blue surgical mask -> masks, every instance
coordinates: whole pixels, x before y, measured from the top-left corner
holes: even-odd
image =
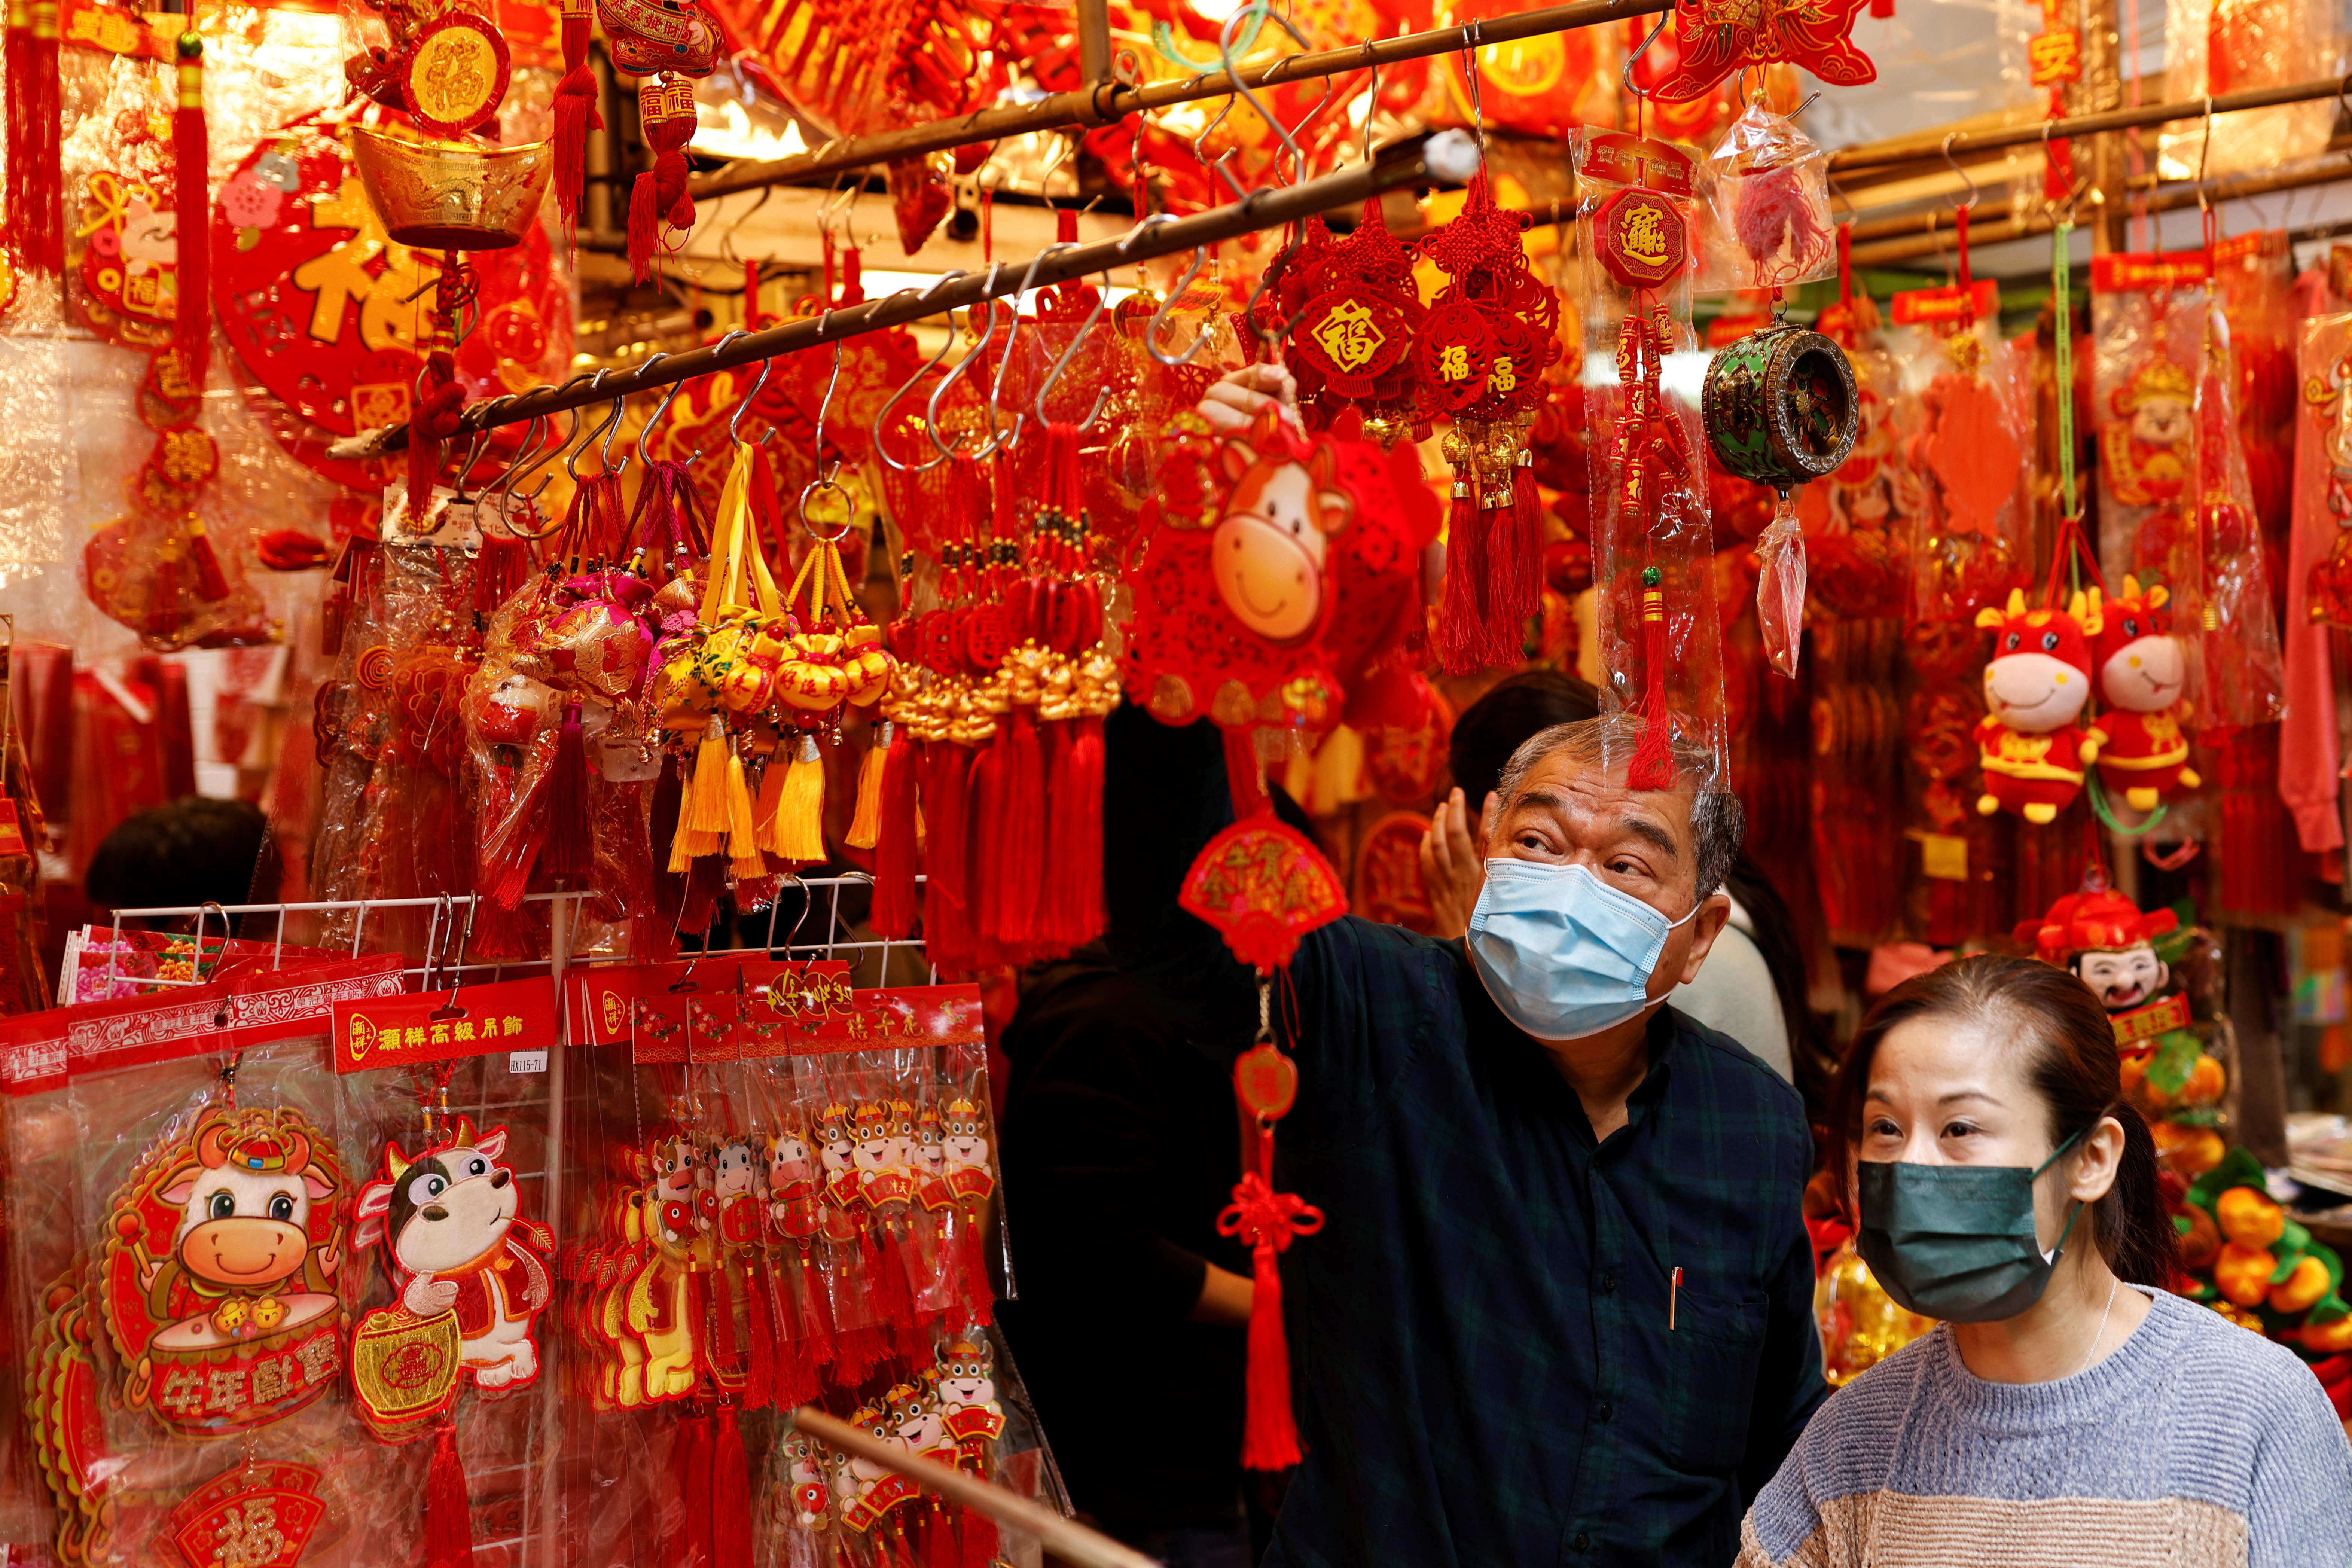
[[[1486,861],[1486,879],[1469,921],[1466,949],[1486,990],[1499,1009],[1524,1031],[1539,1039],[1560,1041],[1585,1037],[1635,1017],[1651,1004],[1646,989],[1670,931],[1696,916],[1696,908],[1677,921],[1602,880],[1585,866],[1493,858]]]

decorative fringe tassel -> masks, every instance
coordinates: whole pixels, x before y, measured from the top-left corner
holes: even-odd
[[[1495,563],[1496,582],[1503,595],[1503,612],[1514,628],[1522,631],[1528,618],[1540,612],[1542,604],[1544,529],[1540,496],[1533,470],[1532,452],[1522,447],[1513,470],[1511,504],[1505,531],[1509,544]],[[1517,663],[1517,649],[1507,662]]]
[[[956,1239],[962,1303],[967,1315],[965,1329],[986,1327],[992,1320],[993,1288],[987,1267],[985,1225],[976,1220],[965,1224]]]
[[[561,40],[565,74],[556,89],[553,128],[554,197],[566,244],[572,244],[584,193],[586,133],[604,127],[598,107],[598,84],[589,59],[593,0],[562,0]]]
[[[1008,784],[1011,770],[1012,727],[1009,721],[1001,721],[989,745],[976,752],[968,782],[965,837],[968,861],[967,933],[976,946],[993,938],[1003,928],[1005,859],[1009,849]]]
[[[767,1408],[773,1401],[776,1340],[771,1319],[772,1297],[755,1252],[746,1265],[741,1278],[744,1292],[748,1342],[745,1386],[741,1398],[745,1409]]]
[[[490,827],[477,863],[477,889],[504,910],[519,909],[545,840],[549,795],[553,767],[541,768],[523,798],[516,802],[500,823]]]
[[[671,869],[684,869],[679,861],[723,852],[732,821],[729,793],[730,762],[734,765],[733,783],[741,784],[740,762],[730,746],[724,719],[714,713],[708,722],[696,754],[692,774],[686,784],[678,833],[673,847]]]
[[[23,264],[30,270],[61,276],[65,264],[60,103],[58,0],[27,0],[23,76],[11,79],[9,100],[24,99],[23,162],[12,159],[7,174],[13,187],[21,184],[25,225],[11,231],[21,237]]]
[[[800,1256],[799,1286],[796,1295],[796,1317],[795,1352],[813,1375],[836,1362],[836,1336],[833,1322],[832,1303],[824,1291],[811,1255],[805,1250]],[[805,1403],[810,1394],[790,1403]]]
[[[752,1534],[751,1518],[751,1487],[744,1445],[735,1410],[723,1403],[715,1415],[710,1500],[711,1528],[710,1542],[712,1568],[749,1568],[752,1562]]]
[[[1489,518],[1478,504],[1473,473],[1466,460],[1456,469],[1446,531],[1446,572],[1438,636],[1438,649],[1444,667],[1448,673],[1469,673],[1503,661],[1495,656],[1496,637],[1487,614],[1486,581],[1489,574]]]
[[[1000,1544],[997,1528],[993,1521],[973,1510],[960,1510],[958,1515],[958,1568],[990,1568],[998,1559]]]
[[[425,1538],[427,1568],[473,1568],[470,1508],[463,1467],[457,1451],[454,1421],[444,1421],[436,1427],[427,1481]]]
[[[923,1557],[924,1568],[960,1568],[960,1547],[945,1506],[937,1496],[927,1499],[929,1507],[922,1519]]]
[[[1660,570],[1654,565],[1643,568],[1642,605],[1645,690],[1643,731],[1627,772],[1627,786],[1636,790],[1668,790],[1674,786],[1675,770],[1672,752],[1672,724],[1665,690],[1665,617]]]
[[[698,934],[707,932],[717,914],[719,897],[725,890],[725,877],[719,858],[712,856],[695,858],[687,879],[685,895],[681,904],[677,928],[681,932]]]
[[[943,945],[953,948],[967,928],[971,892],[966,833],[971,781],[976,760],[975,749],[943,740],[924,748],[936,774],[923,787],[924,818],[929,833],[924,867],[927,874],[924,921],[927,939],[936,950]]]
[[[699,1568],[710,1563],[713,1534],[711,1512],[713,1461],[711,1423],[708,1415],[683,1416],[678,1423],[678,1492],[685,1504],[681,1567]]]
[[[723,1263],[711,1274],[709,1363],[717,1371],[731,1373],[743,1368],[743,1348],[736,1320],[735,1302],[741,1282],[731,1266]]]
[[[176,225],[176,340],[186,359],[184,369],[190,384],[201,390],[208,363],[212,320],[209,278],[210,209],[208,139],[204,100],[203,40],[194,29],[193,15],[188,28],[177,37],[178,102],[173,117],[174,204],[178,211],[197,220]]]
[[[880,1331],[874,1326],[862,1326],[837,1332],[835,1342],[834,1382],[839,1386],[853,1387],[866,1381],[877,1367],[889,1356],[889,1348]]]
[[[879,824],[875,847],[875,883],[870,918],[877,934],[894,941],[913,936],[918,912],[918,779],[925,764],[924,752],[930,748],[902,734],[891,734],[882,768],[878,808]]]
[[[1242,1460],[1245,1469],[1277,1472],[1297,1466],[1303,1458],[1292,1408],[1289,1362],[1276,1245],[1270,1236],[1262,1236],[1254,1249],[1252,1306],[1247,1335],[1244,1434]]]
[[[692,229],[696,209],[688,189],[688,165],[682,149],[694,134],[697,121],[690,79],[667,76],[646,79],[639,87],[641,132],[655,159],[651,168],[638,175],[633,187],[627,222],[627,249],[632,276],[638,283],[647,280],[656,253],[671,248],[664,237],[664,226],[680,231]]]
[[[549,779],[547,837],[538,864],[549,876],[583,879],[593,874],[594,859],[588,771],[579,703],[566,703]]]
[[[886,720],[880,738],[868,750],[860,766],[854,816],[844,842],[850,847],[870,851],[877,847],[881,827],[881,798],[883,776],[895,726]]]
[[[1026,948],[1037,940],[1039,906],[1045,855],[1045,771],[1034,710],[1017,706],[1004,718],[999,733],[1003,765],[997,818],[1003,837],[997,859],[998,909],[996,923],[989,934],[1008,946]]]
[[[868,1285],[875,1308],[883,1321],[883,1327],[894,1332],[912,1320],[913,1307],[903,1269],[895,1257],[886,1258],[870,1231],[861,1231],[858,1243],[863,1276]]]
[[[771,781],[763,781],[760,844],[778,858],[802,864],[818,864],[827,859],[823,826],[825,777],[822,757],[814,734],[803,733],[788,769],[779,768],[778,760],[770,761],[773,787],[772,798]]]
[[[484,533],[476,559],[474,607],[478,615],[487,617],[494,613],[529,581],[534,563],[528,542],[520,539]]]
[[[1108,928],[1104,891],[1102,806],[1106,779],[1103,719],[1090,715],[1068,722],[1060,753],[1066,769],[1052,796],[1064,847],[1061,861],[1070,913],[1058,939],[1072,948],[1092,941]]]

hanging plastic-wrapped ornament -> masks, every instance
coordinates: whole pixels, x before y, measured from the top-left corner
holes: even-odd
[[[1836,262],[1821,151],[1787,120],[1755,103],[1749,106],[1709,159],[1706,169],[1717,223],[1737,244],[1736,281],[1772,292],[1773,324],[1725,349],[1709,364],[1702,404],[1710,445],[1721,468],[1780,492],[1773,518],[1759,540],[1758,622],[1768,660],[1784,677],[1797,672],[1807,584],[1805,542],[1792,495],[1794,488],[1833,472],[1851,454],[1859,427],[1860,405],[1853,368],[1843,348],[1824,334],[1790,326],[1784,320],[1783,289],[1832,272]]]
[[[1850,456],[1859,427],[1859,401],[1850,362],[1832,339],[1781,321],[1778,300],[1774,324],[1731,345],[1710,362],[1701,403],[1711,449],[1726,470],[1774,488],[1780,496],[1771,522],[1758,542],[1762,563],[1757,602],[1765,650],[1774,668],[1785,676],[1796,675],[1806,590],[1805,544],[1793,498],[1794,488],[1833,472]]]

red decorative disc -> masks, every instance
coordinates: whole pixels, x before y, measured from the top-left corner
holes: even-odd
[[[1607,198],[1593,216],[1595,247],[1603,267],[1622,284],[1629,288],[1657,287],[1684,268],[1688,255],[1685,218],[1669,197],[1654,191],[1637,187],[1624,189]]]
[[[402,69],[402,84],[411,117],[422,130],[445,138],[454,138],[494,118],[509,85],[511,68],[509,47],[502,34],[482,16],[454,8],[425,26],[418,35]]]
[[[1294,1062],[1271,1043],[1260,1043],[1241,1055],[1234,1063],[1234,1080],[1237,1096],[1245,1109],[1264,1121],[1276,1121],[1286,1115],[1294,1102],[1297,1086],[1297,1072]]]

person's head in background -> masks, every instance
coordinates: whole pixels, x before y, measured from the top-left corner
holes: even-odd
[[[100,844],[85,874],[85,895],[100,909],[199,906],[208,901],[226,905],[253,901],[255,885],[268,840],[268,819],[250,801],[191,795],[131,816],[116,826]],[[135,921],[157,929],[186,929],[184,919]]]
[[[1449,747],[1450,770],[1466,814],[1466,826],[1475,843],[1480,837],[1486,805],[1514,752],[1532,735],[1556,725],[1597,718],[1600,710],[1597,692],[1590,683],[1554,669],[1539,668],[1507,677],[1465,708],[1455,721]]]

